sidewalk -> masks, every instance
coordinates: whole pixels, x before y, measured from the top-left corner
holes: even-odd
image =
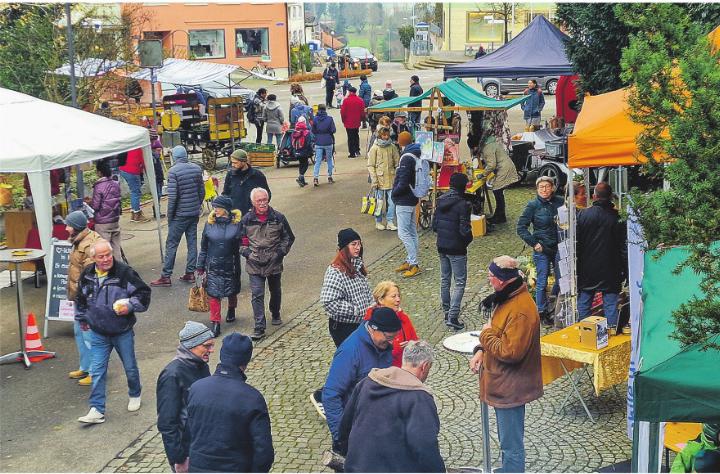
[[[317,300],[280,330],[258,344],[248,370],[248,382],[260,390],[266,398],[271,417],[275,455],[274,472],[328,471],[320,463],[322,452],[331,446],[326,425],[309,402],[309,393],[323,384],[335,348],[327,332],[327,316]],[[442,339],[454,333],[444,326],[439,300],[439,269],[432,232],[426,231],[420,235],[422,274],[406,281],[392,271],[405,257],[401,244],[368,266],[372,284],[390,278],[401,286],[403,309],[409,314],[420,337],[431,342],[436,349],[436,360],[427,382],[434,392],[441,422],[440,448],[448,467],[482,466],[482,449],[477,378],[469,370],[466,356],[449,352],[441,346]],[[620,398],[610,389],[596,399],[586,379],[581,389],[597,421],[591,424],[578,401],[571,402],[564,413],[554,414],[570,387],[563,379],[545,387],[545,396],[527,406],[525,440],[528,472],[596,471],[601,467],[629,459],[632,445],[626,436],[624,386],[619,386]],[[477,310],[479,301],[489,292],[485,279],[487,265],[493,257],[502,254],[517,255],[524,246],[516,236],[514,225],[509,222],[490,235],[475,240],[469,250],[468,286],[465,293],[462,315],[468,329],[479,329],[483,323]],[[160,435],[153,425],[106,465],[102,472],[146,472],[169,471]],[[523,205],[532,195],[532,189],[518,188],[507,191],[508,205],[513,223]],[[491,447],[494,467],[500,467],[500,458],[494,415],[491,410]],[[210,361],[213,372],[218,359],[218,350]],[[308,295],[319,295],[319,288],[308,288]]]

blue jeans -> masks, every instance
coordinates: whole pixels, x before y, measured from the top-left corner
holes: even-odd
[[[613,293],[601,291],[603,298],[603,311],[604,315],[607,319],[607,323],[609,327],[616,326],[618,319],[617,309],[618,299],[618,293]],[[590,316],[592,301],[596,292],[581,290],[579,293],[577,302],[579,317],[584,318]]]
[[[273,138],[275,139],[277,144],[277,148],[279,149],[281,145],[281,140],[282,134],[271,133],[267,133],[267,144],[272,144],[273,140]]]
[[[501,450],[502,466],[501,470],[497,470],[494,472],[502,472],[521,473],[525,472],[524,425],[525,405],[511,408],[494,408],[496,416],[498,436]]]
[[[199,217],[176,217],[168,222],[168,234],[166,242],[166,250],[165,261],[162,272],[162,277],[170,277],[173,273],[177,249],[184,233],[187,246],[187,254],[186,273],[192,273],[195,271],[197,259],[197,226]]]
[[[547,303],[546,288],[551,264],[553,267],[555,278],[555,282],[552,289],[552,294],[556,296],[559,292],[559,281],[560,277],[559,266],[559,255],[557,252],[552,261],[550,257],[543,253],[533,252],[533,258],[536,268],[537,275],[535,301],[539,312],[544,312],[547,308]]]
[[[141,179],[140,175],[131,174],[124,171],[120,170],[120,174],[126,182],[129,188],[130,193],[130,197],[131,207],[133,212],[139,212],[141,209],[140,205],[141,193]]]
[[[92,360],[90,371],[92,378],[92,386],[89,401],[90,407],[94,407],[101,413],[105,414],[106,392],[106,380],[109,358],[114,347],[123,363],[127,379],[129,397],[139,397],[141,393],[141,386],[140,377],[134,350],[134,331],[131,329],[119,335],[113,336],[107,336],[91,331],[92,349],[91,348]]]
[[[418,265],[418,249],[419,245],[416,225],[415,210],[415,206],[398,206],[395,207],[397,219],[398,235],[406,250],[407,255],[406,262],[411,265]]]
[[[458,318],[467,278],[467,255],[450,255],[439,253],[441,276],[441,298],[442,306],[446,321],[453,320]],[[451,279],[454,279],[454,288],[451,296]]]
[[[80,324],[78,321],[74,321],[74,334],[79,356],[79,370],[86,372],[90,372],[91,358],[91,334],[90,330],[84,331],[80,328]]]
[[[328,177],[332,176],[334,167],[333,149],[333,145],[315,145],[315,162],[313,172],[314,179],[318,179],[322,162],[324,156],[327,162]]]
[[[391,189],[388,190],[377,190],[377,197],[386,201],[387,205],[386,211],[384,213],[389,224],[395,221],[395,205],[391,197]],[[383,214],[379,215],[381,216],[376,216],[376,222],[381,223],[383,219]]]

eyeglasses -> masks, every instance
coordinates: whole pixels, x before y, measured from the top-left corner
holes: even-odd
[[[553,185],[551,184],[541,184],[536,187],[539,189],[549,189],[553,188]]]
[[[256,199],[255,202],[257,204],[267,204],[269,201],[269,199]]]
[[[209,350],[214,349],[215,345],[215,343],[213,342],[206,342],[208,343],[203,343],[202,345],[205,349]]]
[[[390,332],[378,331],[381,332],[384,337],[388,342],[392,342],[396,336],[397,336],[398,332]]]

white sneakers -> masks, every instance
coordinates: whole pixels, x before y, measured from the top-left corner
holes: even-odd
[[[100,413],[96,408],[92,407],[86,415],[78,418],[78,421],[82,423],[95,424],[104,423],[105,419],[104,414]]]
[[[394,223],[389,221],[386,226],[380,222],[376,222],[375,228],[378,230],[384,230],[397,231],[397,227]]]
[[[137,411],[140,409],[141,403],[141,397],[139,396],[137,397],[130,397],[129,400],[127,409],[131,412]]]
[[[376,222],[375,227],[378,230],[385,230],[386,228],[386,226],[380,222]]]
[[[393,231],[397,231],[397,226],[392,222],[388,222],[386,228],[388,230]]]

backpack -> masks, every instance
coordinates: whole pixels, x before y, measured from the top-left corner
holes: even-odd
[[[430,175],[430,167],[428,161],[417,157],[411,153],[406,153],[401,158],[408,156],[412,157],[415,162],[415,184],[411,187],[414,197],[421,198],[427,196],[432,186]]]
[[[245,110],[247,118],[248,121],[253,124],[256,124],[257,115],[256,110],[255,103],[254,99],[250,101],[248,101],[245,105]]]

